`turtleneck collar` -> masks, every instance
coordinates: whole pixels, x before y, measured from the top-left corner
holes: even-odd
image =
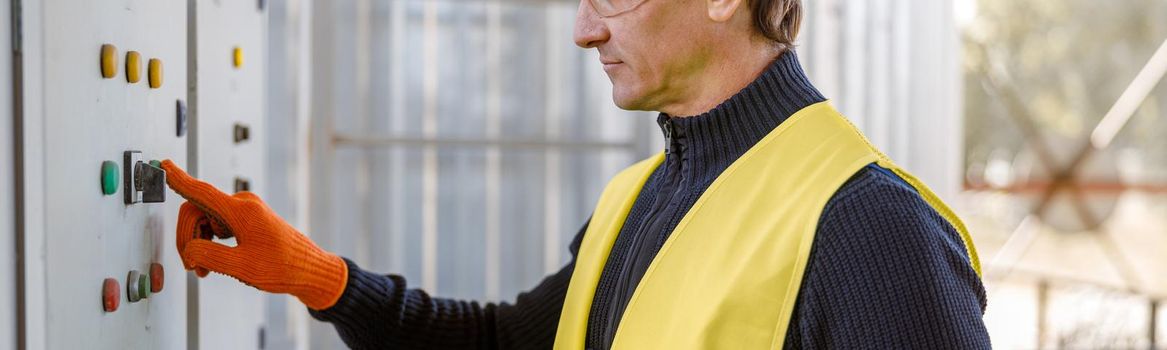
[[[657,121],[666,137],[666,151],[672,156],[679,156],[688,174],[701,177],[707,172],[714,172],[714,177],[794,113],[808,106],[826,100],[807,78],[794,51],[789,50],[776,59],[759,77],[733,96],[708,112],[692,117],[672,117],[661,112]]]

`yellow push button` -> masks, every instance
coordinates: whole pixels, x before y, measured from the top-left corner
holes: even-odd
[[[117,72],[117,48],[111,44],[105,44],[101,46],[100,61],[100,67],[103,78],[111,79],[115,77]]]
[[[233,52],[233,64],[236,69],[241,68],[244,62],[243,50],[239,47],[234,47]]]
[[[163,82],[163,73],[162,60],[155,58],[151,58],[148,63],[148,76],[149,84],[150,88],[157,89],[161,87]]]
[[[126,54],[126,78],[129,83],[138,83],[141,79],[141,57],[139,52],[133,51],[128,51]]]

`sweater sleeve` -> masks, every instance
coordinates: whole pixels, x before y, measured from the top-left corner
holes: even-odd
[[[492,303],[436,298],[419,289],[410,289],[403,277],[396,275],[382,275],[363,270],[346,258],[349,269],[349,280],[345,290],[336,304],[327,310],[308,310],[315,319],[332,323],[347,346],[354,349],[404,348],[409,349],[548,349],[552,347],[562,307],[582,237],[587,228],[586,223],[570,245],[572,260],[556,273],[545,278],[533,289],[519,295],[514,303]]]
[[[979,349],[992,347],[982,317],[987,302],[982,282],[972,268],[959,233],[911,188],[890,172],[872,166],[862,170],[837,192],[823,212],[785,343],[785,348]]]

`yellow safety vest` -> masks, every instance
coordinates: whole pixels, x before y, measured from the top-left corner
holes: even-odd
[[[934,193],[872,146],[852,124],[824,101],[795,113],[733,163],[715,180],[681,220],[649,266],[627,306],[614,339],[613,349],[781,349],[823,208],[840,186],[860,169],[872,163],[893,171],[918,191],[922,198],[960,232],[973,269],[980,273],[979,259],[964,224]],[[662,153],[627,168],[613,178],[600,197],[581,246],[559,322],[555,346],[556,350],[583,349],[592,300],[610,251],[645,181],[664,159]]]

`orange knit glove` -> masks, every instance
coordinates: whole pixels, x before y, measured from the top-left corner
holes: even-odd
[[[334,305],[343,292],[347,282],[347,266],[341,258],[321,249],[277,215],[255,193],[241,192],[231,196],[218,190],[209,184],[193,178],[168,159],[162,163],[168,185],[177,193],[188,200],[180,208],[177,230],[177,247],[186,269],[196,271],[200,277],[205,277],[208,270],[231,276],[244,283],[264,291],[294,295],[310,308],[318,310],[326,309]],[[213,237],[225,238],[234,236],[238,244],[233,248],[212,241]]]

